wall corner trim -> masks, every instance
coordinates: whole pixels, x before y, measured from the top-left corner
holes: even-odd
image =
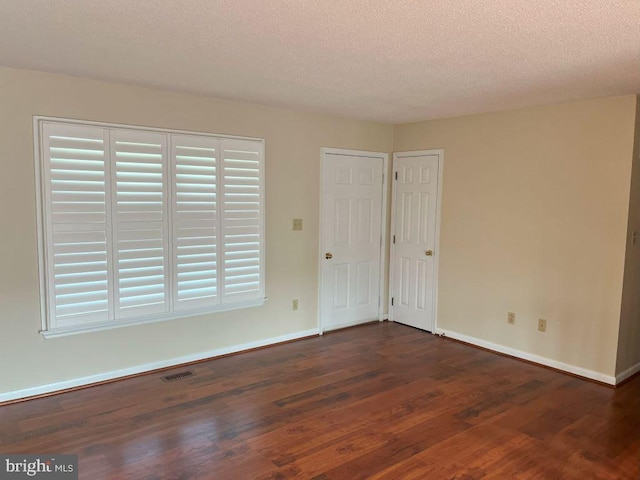
[[[552,359],[491,342],[444,329],[436,329],[435,333],[449,338],[480,347],[499,353],[548,367],[609,385],[614,386],[619,382],[618,377],[615,377],[573,365],[557,361]],[[635,366],[640,370],[640,364]]]
[[[78,378],[12,391],[0,393],[0,404],[46,395],[80,387],[85,387],[152,371],[201,361],[254,349],[319,335],[319,329],[312,329],[289,334],[241,344],[159,361]]]

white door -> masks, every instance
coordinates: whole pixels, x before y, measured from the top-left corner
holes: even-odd
[[[380,319],[381,272],[383,200],[383,173],[386,161],[386,154],[377,154],[366,152],[354,152],[326,149],[323,153],[322,220],[320,269],[321,275],[320,298],[320,330],[329,330]]]
[[[390,316],[392,320],[414,327],[433,332],[435,319],[436,265],[439,253],[437,249],[437,223],[439,195],[439,175],[441,167],[442,151],[425,151],[421,152],[406,152],[394,154],[392,217],[391,301]]]

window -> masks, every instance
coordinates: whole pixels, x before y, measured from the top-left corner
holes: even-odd
[[[70,121],[38,117],[35,121],[37,168],[41,188],[39,202],[40,255],[43,302],[43,335],[54,336],[258,305],[264,302],[264,141],[260,140]]]

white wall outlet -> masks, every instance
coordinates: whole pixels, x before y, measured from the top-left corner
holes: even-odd
[[[547,322],[545,319],[539,319],[538,322],[538,331],[542,332],[546,332]]]
[[[507,317],[507,323],[511,325],[514,325],[515,323],[516,314],[512,312],[508,312]]]
[[[299,303],[298,299],[293,299],[292,302],[292,309],[293,311],[297,311],[299,307]]]
[[[301,219],[293,219],[293,228],[292,226],[293,231],[301,231],[302,229],[302,224],[303,220]]]

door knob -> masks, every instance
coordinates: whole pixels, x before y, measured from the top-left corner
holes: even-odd
[[[332,253],[327,252],[326,254],[325,252],[325,258],[328,259],[332,259],[333,256]]]
[[[425,253],[426,256],[433,256],[433,250],[427,250]]]

